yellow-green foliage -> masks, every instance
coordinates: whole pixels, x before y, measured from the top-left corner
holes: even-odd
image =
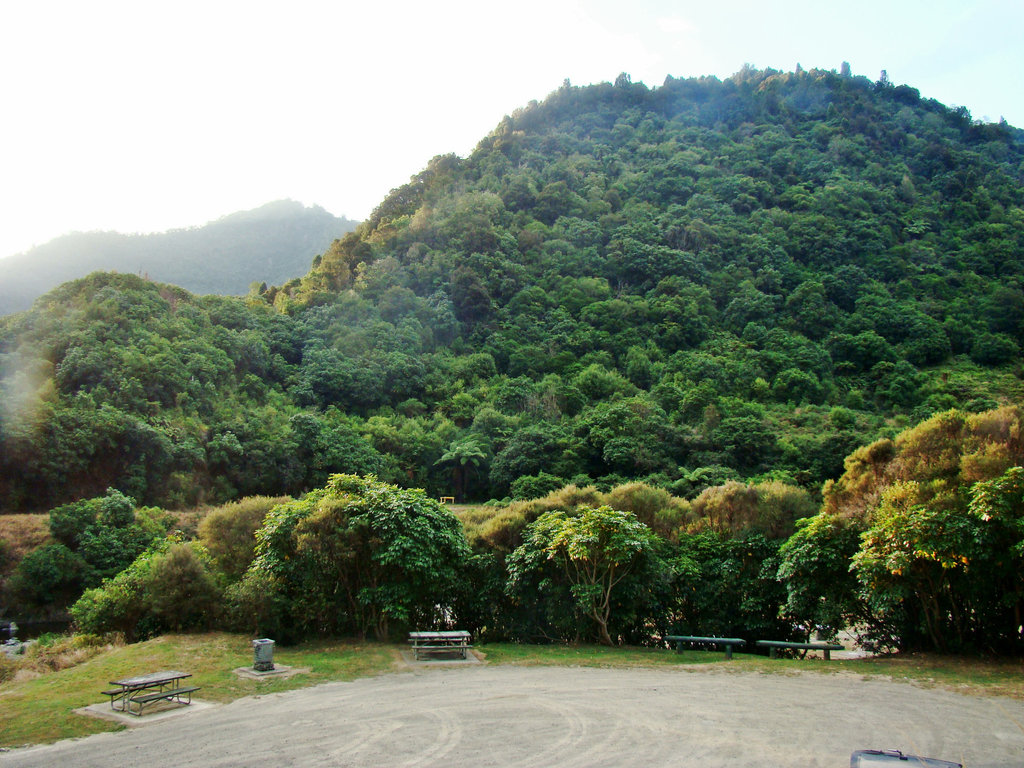
[[[275,497],[257,496],[247,498],[215,508],[208,513],[199,525],[199,538],[211,556],[217,569],[227,577],[229,581],[234,581],[241,577],[253,560],[255,543],[255,531],[259,528],[270,509],[289,500],[291,497]]]
[[[672,496],[668,491],[639,482],[635,482],[619,486],[602,495],[601,503],[618,510],[632,512],[638,519],[664,538],[671,540],[675,540],[681,527],[690,520],[692,513],[691,504],[687,500]]]
[[[470,546],[508,554],[522,543],[521,533],[525,527],[546,512],[561,510],[567,511],[582,506],[608,506],[618,510],[632,512],[639,520],[666,539],[675,540],[679,531],[692,517],[690,503],[663,490],[640,482],[635,482],[619,486],[606,493],[601,493],[594,486],[581,487],[570,485],[537,499],[512,502],[508,507],[495,509],[486,507],[477,508],[461,516]]]
[[[488,514],[488,508],[481,508],[473,514],[462,517],[468,541],[472,547],[508,554],[522,543],[521,531],[545,512],[556,510],[569,510],[581,505],[600,505],[601,494],[592,486],[582,488],[570,485],[538,499],[512,502],[508,507],[495,509]]]
[[[999,476],[1010,467],[1024,464],[1023,413],[1019,406],[1006,406],[979,414],[970,414],[955,410],[938,414],[897,436],[895,440],[882,440],[857,450],[845,462],[845,472],[837,481],[825,483],[823,511],[868,521],[884,490],[896,483],[912,480],[918,483],[918,503],[952,504],[959,488]]]
[[[755,485],[748,485],[734,480],[723,485],[705,489],[692,503],[693,522],[689,527],[689,531],[712,530],[722,533],[735,534],[747,530],[758,530],[773,538],[785,538],[792,534],[796,519],[812,516],[816,510],[809,493],[801,488],[776,481],[771,481]]]

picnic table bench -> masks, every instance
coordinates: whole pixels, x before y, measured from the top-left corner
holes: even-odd
[[[668,635],[663,637],[664,641],[675,643],[677,654],[682,652],[684,643],[691,644],[721,646],[725,646],[725,659],[733,659],[733,646],[745,646],[747,641],[740,638],[733,638],[690,636]]]
[[[472,647],[469,643],[471,636],[468,631],[427,631],[425,632],[410,632],[408,641],[412,647],[415,659],[419,661],[422,655],[444,655],[456,653],[460,654],[463,659],[467,659],[467,650]]]
[[[836,651],[845,650],[845,646],[839,644],[821,643],[803,643],[767,640],[757,640],[756,645],[760,647],[768,647],[770,650],[770,658],[777,658],[777,653],[778,649],[810,650],[818,650],[823,651],[824,660],[830,660],[830,651]]]
[[[191,704],[191,694],[201,688],[193,686],[182,686],[181,681],[191,676],[191,673],[175,671],[161,671],[110,682],[109,684],[117,687],[102,691],[103,695],[109,696],[112,709],[139,716],[146,706],[160,700],[175,701],[184,704]],[[182,700],[183,696],[187,697],[187,701]]]

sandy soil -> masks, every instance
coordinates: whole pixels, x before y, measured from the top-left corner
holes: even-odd
[[[497,667],[469,665],[452,668],[419,668],[414,671],[242,700],[129,730],[0,754],[2,766],[99,766],[122,765],[231,766],[251,765],[302,766],[772,766],[800,768],[848,766],[851,751],[861,748],[890,748],[962,762],[971,767],[1024,765],[1024,702],[967,696],[890,681],[846,675],[738,673],[721,667],[659,670]]]

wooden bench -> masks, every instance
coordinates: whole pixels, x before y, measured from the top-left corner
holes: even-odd
[[[837,644],[821,643],[803,643],[767,640],[757,640],[756,645],[760,647],[766,647],[770,649],[770,658],[776,659],[778,649],[807,650],[822,650],[825,660],[830,660],[830,652],[845,650],[845,646]]]
[[[706,637],[698,636],[683,636],[669,635],[663,637],[663,641],[676,643],[676,653],[681,653],[683,649],[683,644],[711,645],[717,647],[724,646],[726,659],[732,659],[734,646],[745,646],[747,641],[740,638]]]

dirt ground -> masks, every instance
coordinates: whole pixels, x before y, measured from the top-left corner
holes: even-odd
[[[173,764],[177,766],[631,766],[757,766],[795,768],[848,766],[851,751],[863,748],[889,748],[961,762],[973,768],[1024,765],[1024,702],[969,696],[897,682],[849,675],[739,673],[718,666],[651,670],[473,666],[423,666],[404,673],[240,700],[122,731],[0,754],[1,766],[88,766]]]

